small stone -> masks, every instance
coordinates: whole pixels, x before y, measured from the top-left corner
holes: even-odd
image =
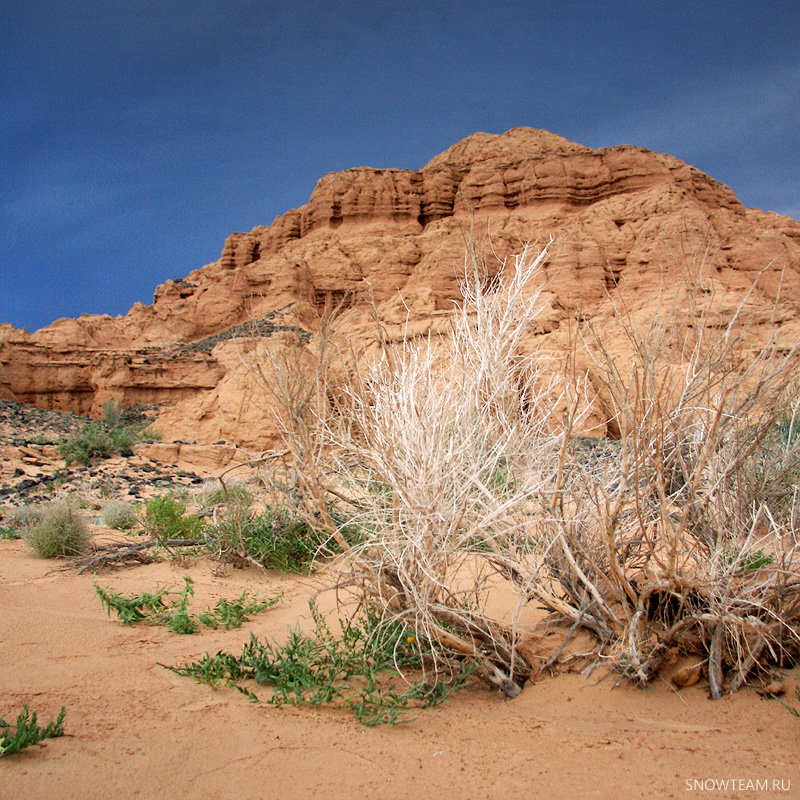
[[[786,690],[785,684],[781,679],[772,680],[772,681],[765,686],[757,690],[758,694],[765,697],[774,696],[780,696],[784,694]]]
[[[697,684],[702,676],[703,672],[703,663],[699,662],[682,668],[672,675],[670,682],[677,688],[685,688]]]

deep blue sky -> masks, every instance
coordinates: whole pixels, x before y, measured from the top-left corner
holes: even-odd
[[[0,320],[33,330],[59,317],[84,313],[125,313],[135,301],[151,302],[154,286],[216,259],[229,232],[247,230],[305,202],[319,176],[354,166],[417,168],[456,141],[478,130],[498,133],[522,125],[547,129],[592,147],[629,143],[678,156],[729,185],[745,204],[800,217],[800,3],[789,2],[636,2],[390,1],[351,2],[195,0],[3,0],[0,19]]]

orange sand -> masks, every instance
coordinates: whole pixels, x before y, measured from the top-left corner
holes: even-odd
[[[25,703],[46,723],[66,705],[66,736],[0,761],[1,800],[172,798],[257,800],[303,798],[552,798],[800,798],[800,722],[775,701],[763,700],[750,689],[712,703],[700,685],[677,693],[662,682],[644,690],[597,680],[598,670],[588,682],[573,674],[542,680],[511,702],[477,685],[402,725],[365,728],[344,710],[255,706],[234,690],[215,691],[163,669],[157,662],[175,664],[222,648],[237,651],[251,631],[281,637],[296,620],[308,620],[307,602],[316,581],[238,570],[216,578],[202,560],[186,566],[163,562],[102,575],[99,582],[129,594],[166,582],[178,588],[185,573],[195,578],[197,608],[248,588],[265,596],[284,586],[285,600],[241,629],[180,636],[162,628],[124,625],[107,617],[93,593],[92,576],[52,570],[56,564],[33,557],[22,541],[0,541],[0,716],[13,719]],[[715,780],[769,781],[769,789],[699,790],[694,782]]]

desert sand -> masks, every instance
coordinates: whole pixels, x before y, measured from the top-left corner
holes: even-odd
[[[99,575],[97,581],[127,594],[167,584],[178,587],[186,574],[194,579],[198,606],[237,596],[246,588],[263,596],[284,588],[284,601],[235,630],[205,630],[189,637],[146,625],[126,626],[106,615],[92,589],[95,577],[34,556],[22,540],[0,541],[0,694],[3,716],[10,717],[27,704],[45,723],[66,706],[65,736],[0,761],[0,798],[69,798],[288,798],[488,798],[531,797],[570,798],[797,797],[800,787],[798,720],[776,701],[764,699],[749,688],[713,703],[702,684],[676,692],[665,680],[645,689],[615,684],[615,676],[598,669],[589,676],[565,673],[529,684],[518,698],[509,701],[478,682],[399,725],[367,728],[339,709],[253,705],[233,689],[214,690],[166,670],[159,663],[175,665],[219,649],[237,651],[250,633],[283,639],[294,624],[309,625],[308,599],[325,584],[325,572],[307,579],[240,568],[215,577],[207,560],[163,561]],[[713,789],[713,780],[729,781],[726,789]]]

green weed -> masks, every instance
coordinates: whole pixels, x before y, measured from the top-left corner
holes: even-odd
[[[314,562],[320,553],[329,553],[338,549],[324,532],[285,510],[266,507],[262,513],[253,514],[246,507],[243,512],[238,506],[233,512],[220,520],[213,530],[209,545],[221,556],[237,554],[249,557],[269,569],[274,569],[284,573],[308,574],[313,567]]]
[[[23,711],[18,715],[15,724],[8,723],[0,717],[0,756],[10,756],[29,746],[37,744],[47,738],[58,738],[64,735],[63,726],[65,715],[65,709],[63,705],[55,721],[48,723],[43,729],[38,725],[36,712],[31,713],[26,705]]]
[[[160,435],[146,426],[140,424],[123,426],[118,422],[114,423],[107,421],[104,414],[104,422],[84,425],[79,431],[58,446],[67,465],[76,462],[85,466],[95,459],[108,458],[115,454],[131,455],[133,445],[141,441],[150,441],[161,439]],[[110,414],[109,419],[116,419],[115,414]]]
[[[258,701],[256,694],[244,684],[248,681],[271,688],[272,694],[268,702],[277,705],[330,705],[348,708],[365,726],[400,722],[411,705],[427,707],[439,704],[452,692],[462,687],[472,667],[465,664],[461,674],[450,680],[430,684],[420,681],[403,688],[397,686],[398,669],[417,670],[423,665],[412,634],[401,623],[383,623],[376,614],[366,613],[361,622],[343,621],[341,638],[335,638],[312,603],[311,609],[315,622],[315,635],[305,635],[295,628],[284,644],[259,640],[252,633],[240,656],[221,651],[214,655],[207,654],[195,662],[168,669],[216,688],[223,684],[237,689],[253,701]]]
[[[160,618],[167,608],[164,598],[170,591],[166,588],[159,589],[154,592],[147,592],[127,597],[94,583],[95,592],[109,615],[114,611],[122,623],[129,625],[136,622]]]
[[[734,545],[726,545],[723,549],[723,556],[728,564],[738,563],[739,571],[743,573],[753,572],[772,564],[774,560],[774,556],[759,549],[745,553]]]
[[[9,540],[21,538],[21,532],[18,525],[15,525],[16,520],[14,517],[8,518],[4,512],[0,512],[0,540],[5,539]],[[3,523],[12,523],[10,524],[1,524]]]
[[[90,424],[82,427],[80,431],[75,434],[69,439],[61,443],[59,449],[67,465],[76,462],[83,465],[88,465],[94,458],[109,458],[114,452],[114,445],[110,436],[100,424]]]
[[[214,608],[206,609],[195,616],[189,610],[189,600],[194,595],[193,580],[185,576],[183,588],[178,592],[173,592],[166,588],[127,597],[94,583],[95,591],[110,617],[112,610],[124,625],[145,621],[151,625],[162,625],[179,634],[192,634],[198,630],[198,623],[215,629],[221,626],[227,629],[239,627],[254,614],[259,613],[277,604],[283,595],[281,591],[268,600],[261,600],[256,597],[248,600],[248,592],[244,591],[240,597],[231,601],[221,599]]]
[[[207,526],[203,520],[193,515],[186,515],[186,505],[173,495],[167,494],[150,500],[146,503],[142,522],[145,532],[162,541],[166,541],[174,539],[195,539],[203,536]]]

